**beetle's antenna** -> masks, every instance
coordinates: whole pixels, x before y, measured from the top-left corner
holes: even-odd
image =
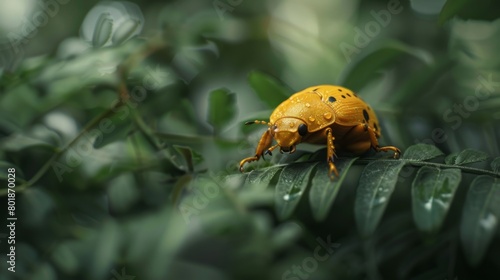
[[[265,121],[255,120],[256,121],[251,121],[245,122],[245,125],[258,124],[270,125]]]

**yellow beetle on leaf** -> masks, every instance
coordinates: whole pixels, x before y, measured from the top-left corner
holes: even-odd
[[[299,143],[326,144],[327,148],[327,161],[329,165],[329,175],[333,179],[333,174],[339,176],[334,163],[335,150],[347,151],[357,155],[363,154],[372,148],[378,151],[394,151],[394,158],[398,158],[401,152],[398,148],[391,146],[380,147],[378,141],[381,134],[379,122],[372,108],[348,88],[331,85],[320,85],[307,88],[291,96],[277,107],[271,115],[269,122],[256,120],[245,124],[267,124],[268,128],[261,137],[254,156],[243,159],[240,163],[240,171],[243,172],[243,167],[245,163],[259,160],[265,154],[271,155],[274,149],[280,146],[280,152],[294,153]],[[278,144],[272,145],[273,138]]]

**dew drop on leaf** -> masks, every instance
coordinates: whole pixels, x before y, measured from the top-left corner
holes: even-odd
[[[379,204],[384,204],[386,202],[387,198],[384,196],[382,196],[380,197],[374,201],[374,206],[381,205]]]
[[[303,192],[296,192],[298,193],[285,194],[283,197],[283,198],[285,201],[289,201],[294,200],[300,197],[302,193]]]
[[[481,226],[482,227],[487,230],[493,230],[496,226],[498,222],[497,218],[496,217],[493,213],[489,212],[482,220],[481,218],[480,222],[479,222]]]

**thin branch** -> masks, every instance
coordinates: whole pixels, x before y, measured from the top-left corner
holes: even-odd
[[[391,162],[399,160],[405,161],[407,165],[410,165],[414,167],[431,166],[438,168],[454,168],[459,169],[464,172],[473,174],[482,175],[488,175],[493,177],[500,178],[500,174],[490,170],[458,165],[453,165],[441,163],[428,162],[424,161],[416,161],[404,159],[392,159],[367,158],[363,159],[358,159],[352,164],[359,165],[365,165],[375,161]],[[314,163],[318,162],[318,160],[308,160],[306,161],[301,161],[301,163],[307,162]],[[272,166],[274,167],[280,166],[284,167],[290,164],[278,164]]]
[[[171,144],[165,143],[162,145],[158,143],[157,138],[155,134],[151,129],[144,121],[137,111],[132,110],[132,114],[134,122],[145,138],[158,152],[162,153],[165,158],[168,159],[172,166],[178,169],[179,164],[176,160],[176,157],[169,152],[172,150]]]
[[[23,191],[37,182],[40,178],[44,176],[49,169],[56,160],[76,143],[89,131],[95,127],[99,122],[105,118],[114,114],[115,110],[119,108],[125,104],[122,102],[118,102],[114,107],[109,109],[98,116],[88,123],[76,137],[63,148],[55,152],[52,156],[35,174],[31,179],[20,185],[15,189],[19,192]],[[0,196],[3,196],[7,194],[7,189],[2,189],[4,190],[0,190]]]
[[[431,166],[439,168],[456,168],[462,170],[463,172],[481,175],[489,175],[495,177],[500,178],[500,174],[493,171],[477,168],[465,166],[457,165],[453,165],[441,163],[428,162],[424,161],[415,161],[403,159],[406,163],[412,166],[416,167],[427,166]],[[373,160],[363,159],[359,159],[355,161],[355,164],[367,164],[374,161]],[[395,161],[392,159],[375,159],[381,161]]]
[[[52,156],[35,174],[31,179],[23,183],[17,187],[17,191],[22,191],[36,183],[41,177],[43,177],[57,159],[68,150],[84,136],[88,131],[96,126],[100,121],[109,116],[114,114],[116,109],[117,109],[124,105],[130,96],[125,83],[127,77],[130,70],[143,60],[153,53],[167,46],[161,39],[155,39],[157,40],[152,40],[140,51],[131,55],[128,59],[118,66],[118,70],[115,73],[121,81],[118,86],[117,90],[120,101],[113,107],[104,112],[89,123],[84,128],[77,136],[62,149],[55,152]],[[4,196],[8,194],[8,189],[2,189],[0,192],[0,196]]]

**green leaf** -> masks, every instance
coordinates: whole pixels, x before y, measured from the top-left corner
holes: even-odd
[[[273,250],[279,250],[284,249],[288,247],[293,244],[303,232],[303,229],[297,224],[293,222],[288,222],[279,225],[275,230],[273,230],[272,238]]]
[[[22,128],[17,124],[16,120],[12,120],[13,116],[8,117],[8,112],[3,111],[0,111],[0,129],[6,133],[7,135],[12,134],[17,132],[18,133],[22,131]]]
[[[323,164],[319,166],[317,171],[312,180],[311,188],[309,192],[309,197],[311,208],[314,218],[318,221],[324,220],[328,214],[342,183],[348,172],[348,170],[357,158],[338,159],[335,163],[340,176],[332,181],[328,174],[328,166]]]
[[[444,160],[446,164],[450,165],[454,165],[458,154],[459,153],[455,152],[453,153],[452,153],[446,156]]]
[[[248,175],[247,173],[242,173],[238,172],[238,173],[221,176],[218,176],[214,178],[218,183],[218,185],[223,186],[227,188],[234,189],[240,189],[245,181]]]
[[[31,269],[31,275],[29,276],[25,276],[25,279],[30,280],[52,280],[57,279],[57,273],[56,271],[49,262],[41,262],[37,264],[32,268]]]
[[[11,127],[19,126],[20,127],[27,127],[42,111],[43,103],[44,99],[39,96],[34,88],[27,83],[22,83],[21,85],[11,88],[5,92],[2,88],[2,93],[0,96],[0,117],[3,122],[10,123]]]
[[[468,2],[470,3],[470,1],[468,0],[447,0],[440,13],[439,18],[439,23],[442,24],[453,17],[460,11],[467,6]]]
[[[356,195],[354,209],[356,222],[361,235],[365,237],[369,236],[373,233],[381,219],[398,179],[398,175],[405,162],[398,160],[389,162],[385,161],[376,161],[372,162],[366,166],[362,173]]]
[[[439,229],[445,218],[450,206],[457,188],[461,180],[461,173],[460,169],[441,169],[433,167],[425,166],[420,168],[412,184],[412,195],[413,217],[417,226],[421,231],[430,232],[435,232]]]
[[[402,157],[404,159],[415,161],[423,161],[432,159],[439,156],[443,155],[443,152],[439,150],[436,146],[427,144],[421,144],[418,144],[410,146],[404,153]]]
[[[117,28],[112,36],[111,40],[113,44],[115,46],[120,44],[131,38],[136,32],[138,29],[142,28],[142,24],[140,20],[131,18],[129,18],[122,22]]]
[[[484,152],[471,149],[465,149],[457,155],[454,161],[455,166],[456,165],[462,165],[486,160],[489,156],[485,153]]]
[[[136,202],[140,199],[140,193],[137,189],[135,182],[134,176],[130,173],[123,173],[115,178],[111,180],[108,184],[109,186],[107,190],[109,205],[113,212],[117,213],[121,213],[125,212]]]
[[[494,159],[491,163],[491,167],[494,172],[499,173],[500,173],[500,157],[498,157]]]
[[[42,140],[30,137],[20,134],[14,134],[2,141],[1,146],[3,150],[17,152],[30,148],[38,148],[45,149],[53,151],[56,151],[56,147]]]
[[[278,164],[287,164],[295,162],[302,158],[309,158],[309,157],[312,153],[308,151],[302,150],[298,150],[292,154],[290,154],[286,156],[281,157],[278,162]]]
[[[174,145],[173,146],[174,150],[179,153],[184,160],[186,166],[179,166],[179,168],[184,167],[183,169],[187,172],[193,172],[194,170],[194,155],[192,149],[186,146]]]
[[[115,114],[110,117],[103,118],[94,129],[89,132],[91,135],[95,132],[97,136],[93,144],[93,148],[97,149],[101,148],[111,143],[121,140],[125,139],[130,130],[131,124],[131,120],[129,114],[123,116],[120,114]]]
[[[126,227],[126,231],[130,241],[127,245],[127,249],[122,257],[125,263],[132,264],[139,268],[143,268],[141,276],[142,279],[169,279],[166,274],[169,271],[164,268],[171,266],[175,256],[178,256],[180,247],[186,244],[187,230],[186,223],[182,219],[180,215],[174,213],[169,206],[142,217],[128,220]],[[135,275],[131,271],[128,275]]]
[[[220,133],[221,129],[231,121],[236,114],[236,109],[235,105],[236,101],[236,96],[228,90],[223,88],[224,89],[218,89],[211,92],[209,98],[208,117],[208,121],[213,127],[216,134]]]
[[[79,256],[77,255],[78,243],[74,241],[65,241],[57,244],[51,253],[51,259],[57,268],[64,272],[68,274],[72,274],[76,272],[79,268],[81,264],[79,259],[83,254]]]
[[[19,213],[24,217],[23,224],[28,227],[33,228],[39,227],[44,225],[48,222],[51,211],[55,208],[55,204],[50,194],[46,191],[40,188],[33,188],[27,189],[19,199]]]
[[[439,59],[435,62],[429,65],[426,65],[419,69],[418,73],[411,75],[391,94],[391,98],[386,103],[388,108],[394,109],[395,108],[405,108],[417,100],[421,99],[423,93],[428,92],[431,86],[438,82],[442,76],[449,72],[455,62],[447,56]]]
[[[252,88],[257,94],[260,100],[267,104],[271,109],[275,108],[290,96],[293,91],[286,86],[275,78],[261,72],[257,71],[252,71],[249,75],[248,79],[249,83]]]
[[[498,1],[490,0],[447,0],[439,16],[439,23],[442,24],[449,20],[455,16],[458,16],[464,19],[472,19],[493,20],[498,18],[498,9],[500,8],[498,5]]]
[[[416,58],[422,62],[429,63],[431,59],[430,55],[422,50],[418,49],[397,41],[392,41],[385,43],[373,51],[361,57],[357,57],[354,61],[350,62],[346,68],[340,76],[338,83],[354,91],[358,91],[365,86],[372,80],[379,77],[378,76],[377,72],[387,67],[392,66],[395,61],[400,60],[405,57],[409,57]]]
[[[109,163],[101,165],[94,174],[92,178],[94,182],[107,182],[120,175],[124,173],[133,172],[145,167],[144,166],[144,163],[136,160],[132,158],[123,158],[123,159],[111,161]],[[144,161],[153,164],[158,159],[154,158],[151,158]]]
[[[104,222],[101,229],[92,236],[93,245],[92,254],[89,258],[89,265],[86,270],[90,279],[104,279],[108,274],[112,267],[112,266],[119,254],[120,245],[122,241],[122,235],[118,224],[113,220],[109,220]]]
[[[57,202],[66,206],[65,211],[76,221],[79,226],[92,228],[99,224],[102,224],[106,219],[110,217],[107,200],[106,196],[93,194],[89,192],[82,192],[64,193],[64,199],[59,198]],[[82,242],[86,242],[86,247],[92,242],[91,238],[82,239]]]
[[[113,20],[109,12],[104,12],[98,18],[96,23],[92,40],[92,43],[94,47],[101,47],[105,45],[107,43],[111,36],[113,28]]]
[[[490,176],[482,175],[475,178],[469,189],[463,211],[460,230],[461,239],[467,261],[473,266],[479,265],[495,235],[500,217],[500,181]]]
[[[274,166],[264,169],[258,170],[254,170],[249,173],[246,179],[245,184],[247,186],[258,186],[262,188],[266,188],[274,177],[276,173],[277,173],[282,170],[282,166]]]
[[[238,199],[246,208],[263,207],[263,206],[270,207],[274,204],[274,198],[275,194],[274,189],[268,188],[270,189],[248,188],[244,188],[240,191],[238,191],[237,195]]]
[[[318,163],[299,163],[286,166],[281,173],[278,182],[276,186],[275,199],[277,215],[282,220],[290,216],[295,208],[298,204],[306,188],[312,171],[317,164]]]

